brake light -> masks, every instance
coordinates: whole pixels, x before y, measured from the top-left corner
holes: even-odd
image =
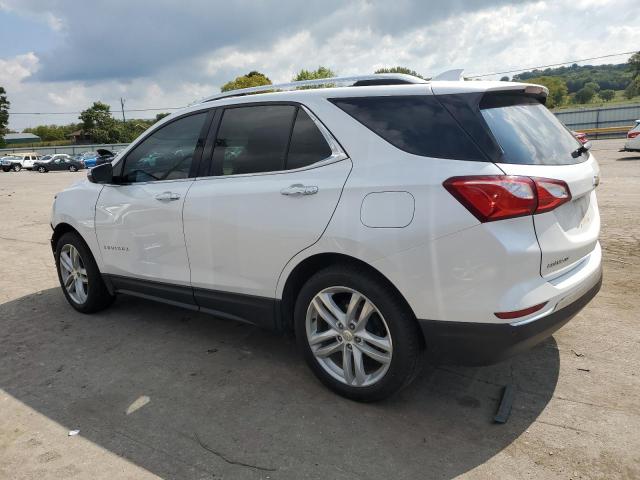
[[[481,222],[486,222],[530,215],[551,211],[571,199],[569,188],[565,182],[558,180],[534,177],[501,175],[475,176],[453,177],[445,181],[442,185]]]
[[[627,133],[627,138],[630,139],[634,138],[640,135],[640,131],[631,131]]]

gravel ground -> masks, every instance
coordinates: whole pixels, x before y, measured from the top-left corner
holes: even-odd
[[[127,478],[217,479],[221,478],[330,479],[501,478],[589,479],[640,478],[640,344],[638,323],[640,280],[640,154],[620,153],[620,140],[594,141],[594,151],[602,167],[602,182],[598,192],[603,224],[604,287],[594,301],[556,335],[529,353],[495,366],[482,368],[427,368],[412,386],[388,401],[365,406],[339,398],[320,385],[306,368],[292,341],[255,328],[133,298],[121,297],[110,310],[91,316],[78,314],[67,305],[59,289],[49,246],[49,213],[53,194],[85,174],[81,173],[0,173],[0,479]],[[507,425],[491,423],[504,385],[509,382],[517,388],[513,410]],[[73,428],[81,430],[78,436],[67,436]]]

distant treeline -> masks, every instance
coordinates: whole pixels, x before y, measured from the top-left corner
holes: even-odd
[[[566,83],[569,94],[575,93],[584,88],[587,83],[597,83],[601,90],[625,90],[633,78],[633,73],[629,68],[629,64],[612,64],[593,66],[589,65],[581,66],[574,64],[567,67],[550,68],[542,70],[533,70],[514,75],[513,81],[525,81],[532,78],[547,77],[561,77]]]

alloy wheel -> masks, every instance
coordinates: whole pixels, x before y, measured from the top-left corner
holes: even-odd
[[[67,292],[75,303],[82,304],[88,299],[88,281],[87,272],[83,261],[76,247],[70,244],[65,244],[61,250],[59,260],[59,267],[63,285]]]
[[[322,368],[334,378],[348,385],[356,387],[366,387],[374,384],[384,377],[388,370],[392,359],[393,347],[390,331],[384,318],[376,306],[366,297],[356,290],[346,287],[337,286],[324,289],[314,296],[307,310],[306,321],[306,333],[308,343],[315,358]]]

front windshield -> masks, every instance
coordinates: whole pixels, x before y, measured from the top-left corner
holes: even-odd
[[[53,157],[50,155],[46,155],[42,157],[41,160],[44,161],[50,160]]]
[[[528,97],[509,95],[494,96],[481,103],[481,114],[504,152],[503,163],[536,165],[563,165],[579,163],[587,160],[587,154],[580,155],[575,158],[571,154],[581,145],[575,138],[545,106],[534,99]]]

